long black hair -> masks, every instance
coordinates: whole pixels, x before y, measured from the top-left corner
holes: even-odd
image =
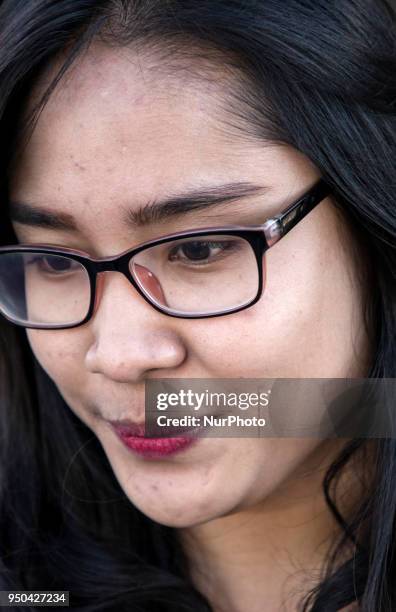
[[[95,36],[112,45],[142,45],[162,55],[162,60],[176,67],[175,57],[193,65],[195,56],[220,64],[239,78],[228,92],[229,126],[258,139],[269,139],[295,147],[309,158],[333,187],[336,204],[348,219],[366,254],[363,272],[368,290],[364,317],[373,348],[369,377],[392,378],[396,377],[396,13],[388,0],[91,0],[1,0],[0,5],[0,181],[3,211],[0,224],[0,245],[17,242],[6,212],[8,170],[22,129],[21,114],[32,86],[49,61],[64,50],[64,64],[42,101],[42,105],[63,75]],[[210,604],[192,585],[186,560],[175,530],[155,523],[135,508],[122,491],[97,439],[67,406],[56,387],[38,363],[27,342],[26,332],[0,317],[0,590],[70,590],[72,607],[86,611],[210,611]],[[323,492],[342,534],[320,583],[304,599],[304,610],[327,612],[339,610],[357,600],[362,611],[381,612],[396,610],[396,570],[394,554],[396,505],[396,444],[392,417],[394,398],[389,397],[387,410],[391,416],[390,437],[375,441],[374,480],[353,516],[342,516],[337,503],[337,482],[344,469],[368,446],[363,439],[350,440],[328,470],[323,482]],[[348,542],[354,543],[353,553],[340,561]]]

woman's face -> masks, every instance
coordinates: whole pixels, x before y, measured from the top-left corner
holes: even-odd
[[[156,378],[330,378],[364,376],[366,341],[362,332],[362,298],[348,236],[330,198],[325,198],[293,231],[266,253],[266,292],[254,306],[228,316],[193,320],[172,318],[154,310],[135,290],[125,277],[117,272],[105,273],[100,302],[93,318],[81,327],[63,330],[27,330],[28,340],[37,358],[56,385],[70,408],[97,436],[127,497],[143,512],[158,522],[177,527],[193,525],[234,512],[264,500],[305,466],[322,441],[309,439],[206,438],[177,454],[149,460],[126,448],[109,425],[109,421],[127,419],[140,423],[144,418],[144,382]],[[291,148],[242,137],[222,123],[226,96],[220,81],[210,84],[157,70],[130,50],[110,50],[95,44],[60,83],[40,117],[32,138],[17,162],[10,186],[11,199],[75,218],[76,230],[45,228],[12,222],[19,242],[37,244],[47,243],[80,249],[96,257],[113,256],[137,244],[165,234],[198,227],[234,224],[257,224],[286,207],[314,184],[320,174],[307,158]],[[126,208],[134,212],[165,197],[237,182],[250,182],[263,187],[262,193],[199,212],[180,215],[165,221],[128,227],[122,221]]]

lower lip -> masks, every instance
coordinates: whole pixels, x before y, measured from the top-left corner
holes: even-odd
[[[158,458],[172,456],[185,450],[198,441],[198,438],[192,437],[158,438],[145,438],[141,436],[135,436],[129,435],[124,432],[120,431],[113,427],[114,430],[118,437],[128,449],[141,456],[147,458]]]

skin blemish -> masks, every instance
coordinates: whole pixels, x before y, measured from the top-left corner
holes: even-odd
[[[86,167],[78,162],[74,161],[74,166],[79,169],[79,170],[84,172],[85,170],[86,172]]]

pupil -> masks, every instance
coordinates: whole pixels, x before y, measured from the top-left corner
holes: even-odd
[[[185,256],[192,260],[196,260],[205,259],[209,257],[210,253],[210,249],[207,243],[201,242],[193,242],[183,245],[182,249]]]

